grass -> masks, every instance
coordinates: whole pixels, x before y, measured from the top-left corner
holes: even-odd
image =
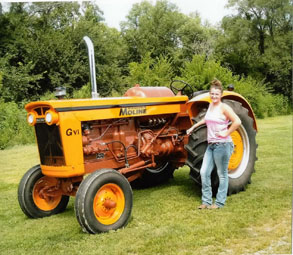
[[[259,132],[257,136],[258,148],[258,160],[256,164],[256,171],[252,177],[252,182],[244,192],[228,197],[227,204],[223,209],[215,211],[201,211],[196,209],[200,202],[201,191],[188,177],[189,170],[186,166],[176,171],[173,179],[166,184],[158,187],[141,190],[134,190],[134,204],[131,219],[126,228],[97,235],[91,235],[83,233],[75,217],[74,210],[74,197],[70,201],[68,207],[64,213],[47,218],[31,220],[25,217],[18,205],[17,196],[17,189],[19,181],[27,169],[38,163],[38,157],[35,145],[21,146],[14,147],[0,152],[0,224],[1,228],[0,237],[0,254],[153,254],[281,254],[292,254],[291,240],[292,186],[292,116],[283,116],[258,120]]]

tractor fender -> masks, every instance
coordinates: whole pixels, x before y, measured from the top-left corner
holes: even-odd
[[[206,109],[211,101],[210,99],[209,92],[205,91],[201,91],[203,92],[197,92],[197,95],[187,102],[187,108],[190,118],[191,119],[197,117],[200,112],[204,109]],[[233,100],[241,103],[243,107],[247,109],[248,110],[248,114],[253,120],[253,126],[256,131],[258,130],[257,127],[256,118],[254,114],[253,110],[251,106],[245,98],[241,95],[235,92],[231,91],[224,91],[222,96],[222,100],[224,99]]]

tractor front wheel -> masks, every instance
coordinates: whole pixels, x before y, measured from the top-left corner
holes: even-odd
[[[76,195],[75,204],[75,211],[77,219],[84,232],[95,234],[101,232],[105,232],[123,227],[127,224],[131,214],[133,200],[132,197],[132,190],[130,185],[126,178],[118,172],[112,169],[102,169],[94,172],[85,179],[83,181],[80,186]]]
[[[28,217],[33,218],[40,218],[60,213],[66,209],[70,197],[64,195],[51,193],[51,194],[46,193],[46,191],[55,186],[57,182],[57,179],[52,177],[44,176],[41,171],[40,165],[36,165],[27,171],[21,180],[18,189],[18,198],[19,204],[22,210]]]

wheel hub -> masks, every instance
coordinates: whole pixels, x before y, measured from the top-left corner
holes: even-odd
[[[232,154],[229,162],[228,169],[230,171],[237,169],[241,162],[243,157],[244,148],[242,138],[239,132],[238,131],[234,131],[231,135],[234,145],[234,150]]]
[[[95,215],[99,222],[105,225],[110,225],[114,223],[119,219],[122,214],[124,210],[125,204],[125,200],[123,192],[121,188],[116,184],[112,183],[109,183],[104,185],[98,190],[94,199],[93,206],[93,210]]]
[[[52,210],[57,207],[61,200],[62,196],[61,194],[58,194],[54,196],[50,195],[48,191],[53,188],[57,186],[56,185],[57,180],[54,178],[49,177],[45,176],[38,180],[34,185],[32,195],[33,193],[33,199],[36,206],[40,209],[44,211],[48,211]]]

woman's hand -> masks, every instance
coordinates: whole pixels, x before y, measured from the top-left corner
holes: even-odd
[[[186,134],[189,136],[192,132],[193,130],[192,126],[191,128],[186,130]]]
[[[191,134],[193,130],[197,128],[199,126],[205,124],[205,119],[202,119],[202,120],[193,125],[192,127],[186,130],[186,134],[189,136]]]

